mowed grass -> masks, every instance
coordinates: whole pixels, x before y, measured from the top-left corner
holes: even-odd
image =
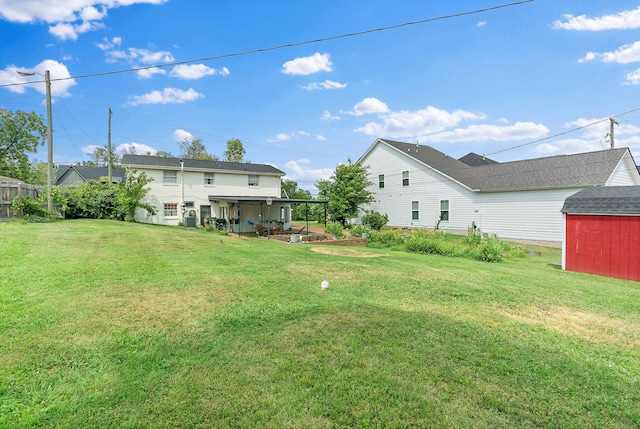
[[[310,428],[370,427],[551,428],[640,428],[640,284],[562,271],[547,264],[562,259],[559,249],[540,248],[542,257],[508,258],[500,264],[379,249],[325,247],[226,237],[204,231],[107,221],[78,220],[43,224],[0,223],[0,427],[117,428],[167,427]],[[330,282],[329,290],[320,290],[322,279]]]

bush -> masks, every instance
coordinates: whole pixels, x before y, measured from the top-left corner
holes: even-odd
[[[362,224],[357,224],[352,226],[350,230],[351,235],[354,236],[361,237],[366,236],[368,237],[371,231],[372,230],[368,227]]]
[[[326,234],[332,235],[337,239],[342,239],[346,237],[343,231],[343,230],[342,226],[338,223],[331,223],[326,226],[325,231]]]
[[[20,216],[29,220],[41,220],[51,218],[55,215],[45,208],[42,201],[33,198],[28,196],[13,198],[11,205],[14,212],[20,215]]]
[[[387,214],[383,215],[376,211],[372,211],[363,216],[361,221],[363,225],[367,226],[373,230],[379,231],[387,224],[389,220]]]
[[[406,234],[400,230],[391,230],[387,231],[378,232],[372,231],[369,236],[369,244],[373,243],[381,246],[392,247],[400,245],[405,245],[407,238]]]

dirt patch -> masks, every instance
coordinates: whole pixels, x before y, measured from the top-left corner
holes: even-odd
[[[627,348],[640,348],[640,324],[613,318],[609,316],[578,310],[561,306],[544,309],[536,307],[527,307],[521,312],[516,313],[508,312],[501,312],[506,316],[519,322],[542,326],[559,333],[582,338],[592,342],[610,344]]]
[[[363,252],[351,249],[342,248],[336,247],[315,247],[311,249],[311,250],[317,253],[328,255],[339,256],[347,256],[363,258],[369,258],[386,256],[388,255],[374,253],[370,252]]]

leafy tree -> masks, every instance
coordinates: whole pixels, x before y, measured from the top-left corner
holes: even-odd
[[[4,109],[0,109],[0,175],[7,176],[27,182],[31,179],[31,164],[28,154],[35,153],[39,145],[44,145],[47,134],[47,128],[42,117],[33,112],[29,113],[21,111],[12,112]]]
[[[224,153],[224,157],[225,161],[230,162],[243,162],[246,152],[240,140],[235,138],[227,141],[227,148]]]
[[[319,198],[329,200],[328,211],[332,218],[340,223],[344,226],[348,218],[357,217],[360,206],[372,202],[374,199],[373,194],[366,188],[373,184],[368,179],[368,166],[364,166],[360,164],[353,164],[351,159],[348,157],[348,164],[339,164],[334,171],[333,175],[327,180],[320,180],[315,184],[319,191]]]
[[[362,217],[361,221],[363,225],[367,226],[373,230],[379,231],[387,224],[389,220],[386,214],[382,215],[382,214],[376,211],[369,211]]]
[[[293,180],[287,179],[282,182],[282,188],[286,193],[289,198],[293,199],[312,200],[313,198],[310,191],[298,188],[297,182]],[[313,208],[311,208],[307,205],[297,204],[292,207],[292,220],[304,220],[308,218],[314,218],[313,213]]]
[[[172,158],[174,157],[170,152],[166,151],[158,151],[153,155],[157,157],[168,158]]]
[[[92,159],[88,161],[82,161],[82,166],[97,167],[103,167],[108,166],[109,158],[109,151],[107,146],[99,146],[94,149],[92,155]],[[118,167],[120,162],[120,158],[112,147],[111,150],[111,163],[112,167]]]
[[[185,138],[179,143],[180,149],[180,157],[184,159],[211,160],[218,160],[218,158],[208,153],[206,146],[202,142],[201,138]]]
[[[121,210],[124,216],[125,221],[133,222],[136,209],[139,207],[145,210],[152,215],[156,213],[155,207],[150,204],[142,202],[143,198],[149,193],[150,189],[144,187],[154,179],[149,177],[143,172],[136,176],[136,170],[128,170],[126,176],[126,182],[118,184],[118,202]]]

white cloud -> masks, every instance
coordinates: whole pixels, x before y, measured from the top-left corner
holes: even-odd
[[[162,75],[166,74],[166,70],[162,68],[156,67],[152,67],[148,68],[143,68],[136,71],[136,76],[140,79],[147,79],[151,78],[155,75],[162,74]]]
[[[597,54],[593,52],[588,52],[585,56],[585,57],[579,60],[580,63],[594,60],[597,56],[599,54]]]
[[[356,116],[362,116],[366,114],[385,113],[389,111],[388,106],[383,102],[376,98],[370,97],[364,99],[360,102],[355,105],[353,111],[341,112],[348,114]]]
[[[640,40],[632,44],[627,44],[620,47],[616,50],[612,52],[607,52],[601,55],[602,61],[607,63],[612,62],[623,64],[631,63],[640,61]]]
[[[161,91],[155,90],[146,94],[138,96],[130,96],[128,104],[133,106],[141,104],[181,104],[187,102],[194,101],[205,96],[191,88],[185,91],[177,88],[166,88]]]
[[[81,149],[83,153],[92,155],[94,154],[96,149],[99,148],[101,148],[101,146],[93,145],[87,145],[81,148]]]
[[[126,143],[119,145],[115,148],[115,153],[121,155],[127,153],[144,154],[149,153],[153,155],[157,152],[155,149],[147,145],[133,142],[134,143]]]
[[[310,164],[310,161],[306,159],[301,160],[291,160],[286,163],[283,169],[286,173],[285,179],[289,179],[298,181],[311,182],[315,183],[317,180],[330,178],[333,173],[333,169],[324,168],[316,169],[303,167],[301,164]],[[305,189],[310,189],[314,187],[308,185]]]
[[[301,131],[297,131],[288,133],[281,133],[277,134],[274,138],[267,139],[268,142],[270,142],[289,141],[298,136],[308,136],[310,135],[307,131],[299,130]]]
[[[634,71],[627,74],[626,77],[627,81],[632,84],[636,85],[640,84],[640,68],[639,68]]]
[[[282,73],[289,75],[308,75],[322,71],[331,72],[333,63],[331,63],[329,54],[324,54],[316,53],[308,57],[301,57],[285,62],[282,67]]]
[[[347,87],[347,84],[345,84],[328,80],[323,81],[325,82],[315,82],[308,85],[301,87],[307,91],[318,90],[342,89]]]
[[[51,93],[52,97],[70,97],[69,89],[76,84],[75,79],[66,79],[71,77],[66,65],[54,60],[45,60],[33,67],[19,67],[11,65],[0,71],[0,82],[7,84],[15,83],[17,84],[35,81],[43,81],[37,84],[29,85],[11,86],[7,87],[10,91],[18,93],[24,93],[27,88],[33,88],[45,96],[46,92],[46,86],[44,82],[44,77],[46,70],[50,70],[51,88]],[[33,76],[20,76],[17,71],[33,73],[37,74]],[[54,81],[56,79],[64,79],[66,80]]]
[[[97,43],[96,46],[102,50],[107,51],[116,47],[120,47],[122,43],[122,38],[120,37],[115,37],[110,40],[108,40],[105,36],[102,43]]]
[[[199,79],[209,75],[219,75],[226,76],[230,74],[229,70],[225,67],[218,69],[212,68],[202,64],[187,65],[183,64],[175,66],[169,74],[169,76],[174,77],[180,78],[186,80]]]
[[[324,111],[322,116],[321,119],[324,120],[340,120],[340,117],[338,116],[330,115],[332,114],[328,111]]]
[[[62,40],[70,39],[76,41],[78,34],[104,27],[99,21],[106,17],[109,9],[137,4],[150,4],[159,5],[169,0],[70,0],[53,2],[49,0],[28,0],[12,1],[2,0],[0,4],[0,16],[6,20],[14,22],[27,23],[45,22],[53,24],[49,30],[51,34]]]
[[[459,128],[449,131],[442,132],[434,134],[419,136],[420,142],[433,142],[456,143],[493,141],[506,141],[529,140],[543,137],[548,134],[549,130],[545,125],[529,122],[517,122],[512,125],[503,126],[487,124],[472,125],[466,128]]]
[[[172,134],[173,139],[177,142],[181,142],[185,140],[193,140],[193,135],[187,131],[180,129],[176,129]]]
[[[317,135],[316,138],[316,140],[321,141],[327,141],[327,138],[325,136],[321,135]]]
[[[132,63],[138,62],[147,65],[162,63],[167,63],[175,61],[175,59],[170,51],[151,51],[147,49],[137,48],[129,48],[125,50],[115,50],[107,52],[108,61],[112,62],[116,62],[119,60],[123,60]]]
[[[427,108],[412,112],[406,111],[395,112],[379,115],[381,122],[371,122],[362,127],[356,129],[355,132],[361,132],[368,135],[392,137],[396,138],[407,137],[413,137],[442,132],[448,128],[456,126],[463,120],[479,120],[487,118],[482,114],[477,114],[461,110],[453,112],[449,112],[429,105]]]
[[[548,143],[544,143],[539,145],[535,147],[535,152],[543,154],[552,154],[557,152],[558,151],[558,147],[559,146]]]
[[[617,29],[633,29],[640,28],[640,7],[636,8],[638,9],[625,11],[611,15],[605,15],[598,17],[588,17],[585,15],[576,16],[569,14],[563,15],[562,20],[555,21],[552,26],[555,29],[587,31],[597,31]]]
[[[486,21],[481,21],[477,23],[476,26],[477,27],[482,27],[486,26]]]

